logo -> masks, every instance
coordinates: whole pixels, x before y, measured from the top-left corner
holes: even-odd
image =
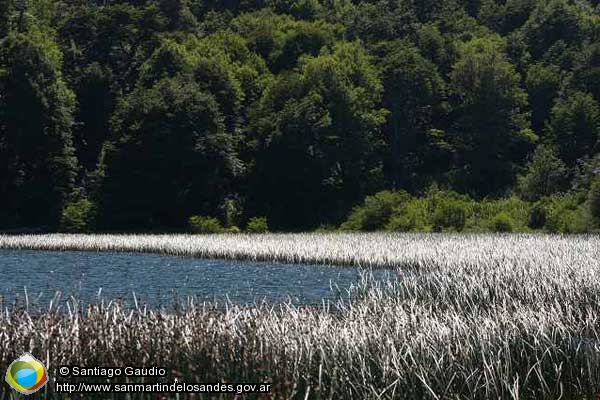
[[[13,388],[19,392],[26,395],[32,394],[43,387],[48,382],[48,377],[44,365],[38,360],[28,353],[24,353],[20,358],[16,360],[10,365],[6,374],[6,382]]]

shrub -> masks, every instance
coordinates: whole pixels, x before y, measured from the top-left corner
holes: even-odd
[[[246,228],[246,232],[251,233],[265,233],[269,231],[267,220],[265,217],[254,217],[256,218],[251,218],[248,222]]]
[[[241,233],[241,231],[239,227],[235,226],[230,226],[232,227],[227,228],[226,233],[233,234],[237,234]]]
[[[63,210],[60,222],[60,230],[64,232],[77,233],[88,232],[90,228],[90,222],[92,218],[92,203],[88,200],[84,198],[66,204]]]
[[[464,229],[467,217],[467,210],[465,204],[458,200],[447,199],[439,203],[434,213],[433,220],[434,230],[439,231],[449,228],[453,229],[457,231],[461,231]]]
[[[395,208],[392,216],[387,224],[386,223],[385,229],[389,231],[398,231],[402,232],[417,231],[430,231],[431,227],[428,222],[427,213],[427,203],[422,199],[413,199],[405,203],[403,207]]]
[[[576,209],[562,208],[554,211],[549,217],[545,226],[547,231],[555,233],[582,233],[587,232],[590,228],[585,208],[581,207]]]
[[[491,229],[495,232],[512,232],[514,224],[510,216],[506,213],[501,213],[496,215],[492,221]]]
[[[410,200],[410,195],[403,191],[383,191],[371,196],[367,196],[362,206],[355,207],[345,223],[341,225],[341,230],[359,231],[357,230],[368,231],[382,230],[389,221],[395,209],[399,208],[405,203]]]
[[[224,230],[219,220],[213,217],[209,217],[203,216],[195,215],[189,218],[188,222],[191,229],[194,233],[208,234],[215,233],[222,233]]]
[[[336,226],[335,225],[325,224],[321,224],[315,231],[315,233],[327,233],[336,232],[337,230]]]
[[[221,206],[223,213],[225,226],[228,228],[232,228],[237,226],[243,211],[241,203],[238,199],[230,198],[225,200]]]
[[[528,166],[527,173],[519,178],[517,188],[522,198],[531,201],[536,201],[545,196],[549,196],[567,188],[568,184],[568,172],[567,168],[561,159],[557,157],[554,151],[551,147],[544,145],[540,145],[536,149]]]
[[[528,227],[535,229],[541,229],[545,226],[547,218],[547,210],[544,204],[538,202],[531,208],[528,220]]]
[[[472,212],[467,221],[466,230],[480,232],[493,230],[494,220],[498,214],[506,214],[509,218],[512,225],[513,231],[525,232],[530,230],[528,223],[530,217],[532,204],[520,199],[515,196],[497,199],[486,199],[480,202],[473,203]]]
[[[557,233],[582,233],[587,231],[591,228],[590,224],[589,211],[585,204],[585,195],[577,194],[570,194],[572,195],[556,196],[548,199],[548,210],[545,228],[548,232]]]
[[[600,224],[600,176],[597,176],[592,182],[588,195],[587,200],[589,212],[591,216],[595,219],[596,224]]]

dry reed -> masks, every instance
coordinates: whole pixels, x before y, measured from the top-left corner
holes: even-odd
[[[62,364],[103,365],[162,365],[188,382],[273,382],[273,398],[324,399],[594,399],[600,392],[600,237],[591,236],[473,235],[308,234],[304,235],[224,236],[98,236],[68,235],[0,237],[0,247],[16,249],[138,251],[220,258],[334,264],[395,268],[398,281],[379,283],[366,273],[361,283],[353,289],[355,299],[320,308],[265,304],[248,307],[229,305],[225,310],[208,304],[195,304],[192,298],[179,310],[126,309],[114,302],[81,308],[74,302],[39,313],[6,307],[0,318],[0,372],[23,351],[30,351],[48,361],[51,370]]]

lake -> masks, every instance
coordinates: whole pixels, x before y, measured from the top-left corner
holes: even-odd
[[[234,303],[248,304],[264,300],[275,303],[289,301],[295,304],[314,304],[348,295],[345,290],[360,280],[360,271],[354,268],[342,267],[242,262],[187,258],[149,254],[83,252],[71,251],[63,252],[0,250],[0,294],[7,305],[17,300],[23,303],[26,291],[30,304],[47,305],[57,292],[61,292],[63,298],[73,296],[85,303],[97,302],[99,298],[111,300],[120,298],[133,305],[133,292],[141,304],[157,307],[170,305],[175,297],[182,298],[193,296],[198,300],[223,302],[227,299]],[[377,276],[383,278],[390,272],[376,271]],[[332,291],[332,285],[341,289]]]

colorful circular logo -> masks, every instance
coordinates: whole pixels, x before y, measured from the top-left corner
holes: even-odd
[[[41,362],[28,353],[24,353],[20,358],[16,360],[10,365],[6,374],[6,382],[16,390],[23,394],[27,395],[35,392],[43,387],[48,382],[48,377],[45,368]]]

